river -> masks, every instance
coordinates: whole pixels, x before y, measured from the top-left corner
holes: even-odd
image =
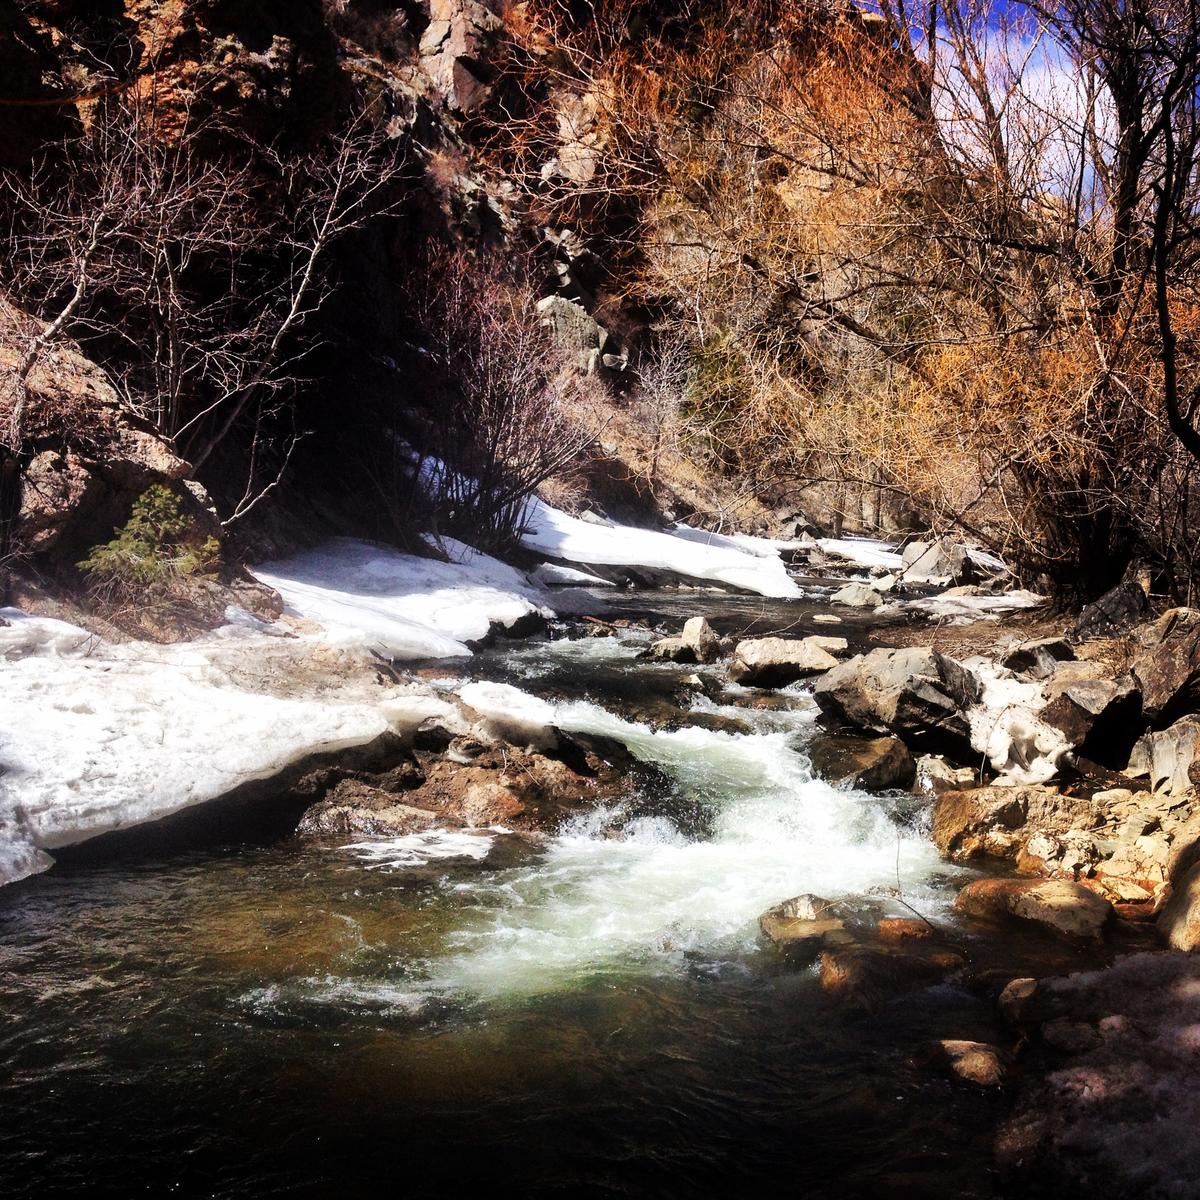
[[[875,1014],[848,1012],[821,992],[814,970],[787,970],[758,936],[757,915],[797,892],[895,898],[944,923],[966,873],[940,861],[925,834],[923,805],[906,796],[879,797],[834,788],[812,777],[805,752],[816,710],[799,687],[776,709],[674,699],[682,669],[638,660],[646,636],[634,629],[615,637],[568,638],[493,651],[425,673],[447,688],[472,678],[508,682],[557,702],[560,728],[621,741],[643,766],[632,799],[579,810],[546,842],[499,831],[421,836],[358,845],[302,843],[290,837],[245,837],[185,852],[69,866],[0,891],[0,1170],[6,1196],[445,1196],[471,1188],[516,1196],[994,1196],[989,1141],[1003,1098],[954,1086],[920,1061],[929,1038],[993,1038],[991,1006],[969,979],[900,997]],[[997,947],[961,930],[977,977],[1064,952],[1030,937]],[[713,602],[727,623],[746,624],[749,601]],[[682,600],[637,603],[674,621]],[[761,613],[771,627],[789,615]]]

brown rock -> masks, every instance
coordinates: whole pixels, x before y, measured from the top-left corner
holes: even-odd
[[[845,735],[830,734],[817,736],[809,743],[808,752],[813,768],[817,775],[831,782],[845,782],[854,787],[870,791],[910,787],[916,776],[916,762],[904,743],[895,737],[868,739]]]
[[[304,836],[398,837],[421,831],[438,823],[440,817],[435,812],[403,803],[397,795],[354,779],[340,781],[323,799],[306,810],[297,828],[297,834]]]
[[[1192,951],[1200,947],[1200,862],[1190,867],[1174,884],[1171,896],[1159,915],[1157,926],[1159,935],[1173,950]]]
[[[938,937],[938,931],[926,921],[914,918],[888,917],[880,920],[877,931],[880,941],[886,943],[897,943],[910,940],[922,940]]]
[[[901,946],[854,944],[823,949],[820,961],[820,984],[825,991],[853,1006],[875,1008],[898,994],[930,986],[965,966],[965,958],[960,950],[943,944],[920,942]]]
[[[1200,680],[1200,609],[1177,608],[1169,611],[1151,625],[1139,631],[1136,637],[1143,650],[1134,660],[1131,671],[1142,693],[1144,715],[1151,721],[1157,722],[1180,710],[1195,698]]]
[[[996,1046],[974,1041],[947,1039],[939,1041],[938,1046],[944,1058],[945,1065],[954,1076],[964,1081],[983,1087],[999,1087],[1006,1081],[1006,1056]]]
[[[460,807],[461,814],[469,826],[480,827],[502,824],[525,813],[525,805],[512,789],[499,782],[485,782],[468,786]]]
[[[1111,904],[1093,891],[1072,881],[1063,879],[1038,880],[986,879],[976,881],[963,888],[956,899],[956,908],[966,915],[987,919],[1010,917],[1036,924],[1062,936],[1074,939],[1100,940],[1114,913]]]
[[[940,853],[959,862],[982,856],[1016,858],[1038,834],[1063,835],[1074,829],[1085,829],[1099,822],[1099,807],[1087,798],[1067,795],[1049,787],[1035,785],[1026,787],[984,787],[961,791],[945,791],[935,798],[932,819],[932,837]]]

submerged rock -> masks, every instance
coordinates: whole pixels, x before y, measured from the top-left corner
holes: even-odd
[[[400,796],[354,779],[347,779],[336,785],[325,798],[306,810],[296,830],[298,835],[307,837],[348,836],[392,837],[403,836],[427,829],[438,823],[439,818],[436,812],[404,803]]]
[[[823,949],[820,962],[820,985],[826,992],[854,1007],[876,1008],[901,993],[931,986],[966,966],[965,955],[957,948],[931,939],[914,943],[888,944],[853,944]]]
[[[931,1057],[939,1061],[951,1075],[963,1081],[982,1087],[993,1088],[1001,1086],[1006,1081],[1008,1057],[1001,1049],[991,1044],[968,1040],[944,1039],[934,1043],[930,1048]]]
[[[848,783],[853,787],[869,791],[879,791],[895,788],[908,788],[913,784],[916,774],[916,763],[908,749],[901,740],[893,736],[870,739],[846,735],[828,734],[815,737],[807,748],[815,773],[830,782]]]
[[[748,686],[775,687],[784,686],[807,676],[822,673],[837,665],[836,655],[845,652],[849,643],[843,638],[816,635],[801,639],[769,638],[744,640],[737,644],[728,672],[730,681]]]
[[[973,917],[995,919],[1007,916],[1039,925],[1059,935],[1073,939],[1100,940],[1114,915],[1112,905],[1105,899],[1082,885],[1064,879],[1036,880],[984,879],[969,884],[961,890],[954,905],[958,911]]]

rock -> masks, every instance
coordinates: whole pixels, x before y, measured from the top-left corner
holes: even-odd
[[[985,879],[970,883],[960,891],[954,906],[961,912],[977,918],[992,919],[1008,916],[1039,925],[1059,935],[1072,939],[1099,940],[1115,914],[1112,905],[1102,897],[1082,885],[1063,879],[1039,880]]]
[[[961,583],[968,582],[973,573],[963,548],[942,540],[914,541],[907,544],[902,551],[903,574],[909,582],[946,582]]]
[[[837,665],[834,655],[847,649],[846,639],[816,635],[802,639],[768,638],[738,641],[727,675],[732,682],[749,686],[772,687],[784,686],[806,676],[822,673]]]
[[[498,781],[468,785],[460,807],[461,815],[470,827],[485,827],[504,823],[525,813],[525,804],[512,788]]]
[[[563,348],[575,354],[578,368],[586,373],[591,373],[611,348],[609,334],[595,320],[582,305],[561,295],[551,295],[539,300],[536,307],[545,325],[552,330],[556,340]],[[588,519],[581,514],[579,519]]]
[[[1053,675],[1059,663],[1074,660],[1075,654],[1069,643],[1063,638],[1046,638],[1023,642],[1009,649],[1000,659],[1001,665],[1010,670],[1039,680],[1046,679]]]
[[[1040,816],[1056,807],[1058,793],[1036,785],[1030,788],[982,787],[959,791],[944,791],[935,798],[932,816],[932,837],[940,853],[957,861],[966,861],[979,856],[1003,857],[1014,854],[1021,840],[1014,835],[1028,824],[1031,805]]]
[[[895,737],[868,739],[844,735],[829,734],[817,736],[809,745],[808,752],[814,770],[820,777],[834,783],[847,782],[853,787],[871,791],[911,787],[916,775],[916,763],[904,743]]]
[[[1164,731],[1147,733],[1135,744],[1125,773],[1134,778],[1148,776],[1152,790],[1170,795],[1182,795],[1191,791],[1200,783],[1200,717],[1186,717],[1176,722]]]
[[[704,616],[698,616],[689,619],[684,625],[681,636],[682,643],[692,650],[696,663],[711,663],[721,655],[721,640]]]
[[[842,618],[832,614],[816,614],[812,617],[812,621],[817,624],[839,624],[843,623]]]
[[[908,745],[934,749],[942,747],[963,754],[971,754],[969,722],[963,709],[979,701],[981,691],[979,680],[971,671],[928,647],[893,650],[881,648],[855,657],[830,670],[817,684],[813,695],[823,713],[855,727],[900,736]]]
[[[1117,585],[1094,602],[1084,607],[1072,631],[1073,640],[1079,641],[1097,637],[1111,636],[1129,628],[1144,618],[1149,610],[1149,602],[1143,589],[1134,581],[1128,581]]]
[[[877,608],[884,602],[878,590],[868,584],[853,582],[846,585],[830,597],[830,602],[851,607],[868,608]]]
[[[1200,691],[1200,609],[1176,609],[1170,611],[1136,636],[1141,650],[1132,663],[1131,673],[1142,693],[1143,714],[1153,723],[1164,721],[1194,705]]]
[[[759,919],[760,930],[792,965],[804,965],[814,960],[823,948],[853,940],[838,912],[838,905],[809,893],[784,902],[763,913]]]
[[[1125,675],[1112,679],[1097,677],[1098,667],[1092,663],[1060,663],[1043,687],[1048,703],[1036,714],[1041,723],[1061,732],[1069,744],[1097,762],[1115,767],[1124,763],[1142,728],[1140,721],[1142,705],[1141,693],[1131,676]]]
[[[346,779],[337,784],[324,798],[306,810],[296,830],[297,835],[311,837],[399,837],[422,831],[438,823],[440,817],[434,811],[405,804],[395,794],[353,779]]]
[[[975,769],[968,767],[953,767],[943,757],[936,755],[924,755],[916,759],[916,769],[913,790],[925,794],[937,795],[944,791],[956,791],[969,788],[977,782]]]
[[[697,659],[693,648],[685,643],[683,637],[666,637],[653,642],[646,652],[646,656],[651,658],[687,664],[696,663]]]
[[[966,1040],[944,1039],[935,1044],[946,1068],[958,1079],[983,1087],[997,1087],[1002,1085],[1006,1078],[1006,1057],[1001,1050],[990,1044]]]
[[[885,917],[880,920],[877,929],[879,940],[885,943],[897,943],[912,940],[925,940],[939,936],[937,930],[928,922],[917,918]]]
[[[468,113],[480,107],[489,98],[491,73],[486,64],[496,34],[502,27],[502,20],[477,0],[429,0],[430,19],[419,45],[422,67],[449,108],[462,113]]]
[[[1200,862],[1189,869],[1174,883],[1171,896],[1162,910],[1157,921],[1157,930],[1163,941],[1174,950],[1191,951],[1200,948]]]
[[[824,991],[853,1006],[873,1009],[904,992],[931,986],[964,967],[966,960],[960,950],[931,940],[897,945],[875,945],[853,944],[823,948],[820,959],[820,984]]]

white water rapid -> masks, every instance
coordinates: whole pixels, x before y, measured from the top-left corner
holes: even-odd
[[[551,992],[600,974],[676,970],[688,961],[713,968],[756,945],[758,914],[771,905],[803,891],[833,897],[900,885],[905,899],[928,912],[945,901],[924,883],[939,862],[931,843],[917,831],[897,828],[878,797],[834,787],[813,777],[802,749],[803,733],[813,727],[814,711],[760,712],[743,709],[709,709],[751,722],[752,733],[732,733],[692,727],[664,733],[620,718],[589,702],[572,702],[554,709],[554,724],[564,732],[608,736],[673,778],[684,800],[704,807],[701,833],[686,833],[666,816],[638,816],[626,806],[601,807],[570,822],[534,864],[499,872],[483,872],[455,885],[468,910],[467,923],[449,938],[450,953],[431,962],[429,985],[436,991],[486,999]]]

